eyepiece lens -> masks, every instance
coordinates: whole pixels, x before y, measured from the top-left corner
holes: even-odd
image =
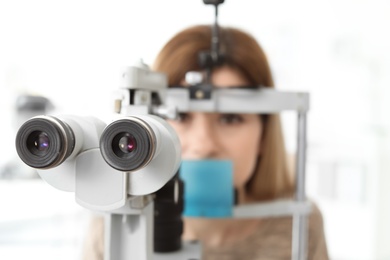
[[[120,171],[135,171],[145,166],[153,157],[155,149],[154,144],[154,133],[148,124],[140,119],[133,117],[128,117],[123,119],[117,120],[108,125],[103,132],[100,138],[100,150],[105,161],[112,167]]]
[[[39,151],[43,151],[47,149],[48,149],[49,145],[50,142],[48,137],[46,133],[43,132],[39,134],[37,139],[34,143],[36,147]]]
[[[133,135],[128,132],[122,132],[118,134],[114,137],[114,138],[111,145],[112,149],[117,157],[122,158],[127,158],[132,155],[135,151],[137,147],[137,143],[136,139]]]
[[[136,149],[137,145],[136,140],[131,134],[127,133],[125,133],[123,137],[120,138],[119,142],[119,146],[120,150],[124,153],[130,153],[134,151]]]
[[[15,142],[17,152],[22,161],[33,168],[42,169],[47,169],[58,166],[68,158],[72,152],[75,146],[75,138],[73,131],[67,123],[61,120],[51,116],[37,116],[27,121],[19,128]]]
[[[40,131],[35,131],[31,133],[27,139],[27,147],[32,154],[37,155],[45,155],[48,150],[50,145],[50,141],[47,133]]]

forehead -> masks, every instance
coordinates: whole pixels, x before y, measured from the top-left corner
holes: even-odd
[[[218,87],[224,87],[239,86],[248,85],[249,83],[247,79],[236,69],[227,66],[223,66],[223,67],[218,68],[213,71],[211,79],[212,80],[212,84]]]

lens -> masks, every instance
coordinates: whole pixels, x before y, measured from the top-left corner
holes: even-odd
[[[35,155],[39,156],[40,155],[45,155],[49,149],[50,141],[48,135],[44,132],[39,131],[35,131],[31,133],[31,134],[27,139],[27,146],[30,152]]]
[[[121,171],[134,171],[143,167],[148,164],[153,157],[155,149],[155,137],[154,133],[149,125],[141,119],[134,117],[127,117],[127,118],[115,121],[106,127],[102,134],[100,141],[100,149],[103,157],[110,166]]]
[[[129,133],[122,133],[118,135],[119,136],[115,139],[119,138],[118,147],[119,147],[119,151],[116,151],[117,156],[121,156],[123,154],[127,154],[133,152],[136,148],[137,145],[136,140],[133,135],[132,135]],[[113,146],[114,144],[113,150],[117,150],[116,147],[115,140]]]
[[[122,152],[127,153],[133,152],[136,148],[136,141],[134,137],[130,134],[124,134],[126,135],[122,137],[119,142],[119,146]]]
[[[39,116],[41,117],[36,117],[29,120],[20,127],[16,137],[16,147],[18,154],[22,161],[33,168],[46,169],[57,166],[67,159],[73,150],[75,143],[73,132],[68,125],[55,117],[45,116]]]

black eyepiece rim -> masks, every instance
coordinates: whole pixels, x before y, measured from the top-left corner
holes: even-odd
[[[102,156],[108,165],[109,164],[114,169],[125,172],[131,172],[142,168],[148,164],[154,156],[155,150],[155,136],[150,126],[144,121],[135,117],[129,117],[117,120],[108,125],[103,132],[100,139],[100,149]],[[127,133],[134,137],[137,143],[137,146],[135,150],[129,153],[118,153],[118,149],[115,148],[118,144],[117,140],[119,135],[127,134]]]
[[[25,122],[19,129],[16,136],[15,143],[17,152],[21,160],[30,167],[38,169],[47,169],[55,167],[59,165],[66,160],[73,151],[75,144],[75,140],[73,132],[67,124],[55,117],[49,116],[38,116],[40,117],[35,117]],[[34,153],[30,144],[31,135],[35,135],[38,133],[45,133],[50,141],[50,144],[45,152],[40,152]]]

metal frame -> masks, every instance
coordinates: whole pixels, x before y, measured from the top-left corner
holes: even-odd
[[[188,89],[182,88],[167,89],[166,105],[171,106],[175,106],[179,112],[207,112],[230,113],[247,113],[266,114],[279,113],[285,111],[296,111],[298,115],[297,120],[297,145],[296,168],[296,175],[295,198],[292,200],[279,200],[274,202],[260,203],[236,206],[233,212],[233,218],[268,217],[293,216],[292,237],[292,260],[303,260],[307,259],[307,227],[308,223],[307,218],[311,211],[311,204],[307,201],[305,187],[307,128],[307,113],[309,109],[309,94],[304,92],[290,92],[280,91],[269,88],[252,89],[238,88],[219,88],[213,89],[210,99],[204,99],[194,100],[190,98]]]

